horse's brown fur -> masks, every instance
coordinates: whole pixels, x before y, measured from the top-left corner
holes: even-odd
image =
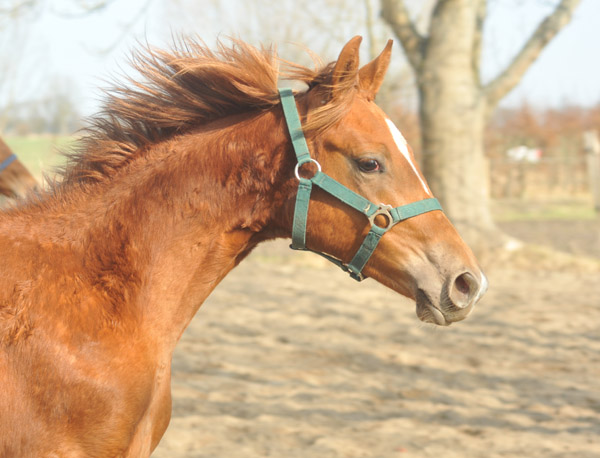
[[[135,61],[146,82],[111,92],[103,115],[97,118],[59,180],[44,194],[0,215],[0,396],[0,457],[83,456],[87,457],[148,456],[158,443],[170,420],[170,362],[176,343],[205,298],[231,269],[262,240],[290,236],[293,205],[297,184],[293,173],[295,161],[277,97],[276,82],[278,75],[275,56],[270,50],[259,51],[240,42],[214,53],[196,43],[188,42],[172,53],[152,51]],[[330,175],[374,201],[381,199],[395,205],[423,198],[420,182],[397,151],[381,112],[372,102],[389,61],[389,49],[358,75],[358,38],[348,42],[336,64],[317,71],[299,68],[291,71],[311,89],[298,97],[299,110],[308,126],[310,148]],[[461,268],[479,273],[473,257],[440,211],[409,220],[385,236],[364,272],[406,296],[435,298]],[[348,261],[369,228],[363,217],[316,189],[308,223],[308,245]],[[386,165],[387,173],[379,176],[361,174],[355,166],[357,160],[375,152]],[[452,320],[463,319],[468,311],[444,309]]]

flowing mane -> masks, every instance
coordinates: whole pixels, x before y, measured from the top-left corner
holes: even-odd
[[[269,109],[279,103],[277,83],[280,78],[302,81],[310,88],[321,85],[325,88],[329,86],[334,63],[313,69],[281,60],[272,47],[257,48],[241,41],[233,40],[231,46],[219,43],[215,52],[202,43],[191,39],[182,39],[169,51],[146,48],[132,56],[132,67],[141,75],[141,80],[129,78],[128,85],[118,86],[106,91],[106,98],[101,112],[90,120],[90,125],[68,159],[66,167],[61,171],[62,183],[82,183],[97,182],[109,177],[119,168],[138,154],[143,154],[145,147],[220,118],[249,111]],[[304,129],[324,129],[341,119],[349,98],[341,96],[327,101]],[[282,62],[285,71],[279,71]],[[347,85],[346,89],[351,89],[354,85]],[[349,90],[338,93],[350,94]]]

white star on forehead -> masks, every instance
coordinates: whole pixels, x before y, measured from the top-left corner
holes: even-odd
[[[414,163],[408,150],[407,143],[405,139],[401,133],[395,125],[391,120],[386,118],[386,122],[394,140],[398,148],[402,154],[408,162],[421,183],[424,189],[427,194],[432,195],[428,187],[418,172]]]

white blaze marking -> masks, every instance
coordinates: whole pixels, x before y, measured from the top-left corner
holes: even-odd
[[[427,194],[432,195],[428,187],[417,170],[415,165],[412,160],[411,156],[408,150],[407,143],[405,139],[401,133],[395,125],[390,119],[386,119],[386,122],[394,140],[398,148],[402,154],[406,159],[412,168],[415,174],[419,179],[424,189]]]

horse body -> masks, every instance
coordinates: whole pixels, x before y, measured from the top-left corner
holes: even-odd
[[[252,120],[243,120],[256,135],[254,142],[244,129],[244,143],[237,142],[233,127],[216,135],[197,132],[170,140],[105,183],[97,184],[82,197],[77,190],[68,190],[58,199],[40,202],[6,215],[0,221],[0,246],[5,255],[1,280],[0,303],[12,305],[1,309],[2,321],[0,364],[3,376],[16,391],[0,398],[0,446],[1,456],[34,456],[42,450],[49,456],[145,456],[156,446],[170,418],[170,360],[176,343],[199,307],[217,284],[266,234],[254,235],[273,216],[270,208],[282,206],[268,198],[272,187],[282,187],[283,165],[293,168],[291,158],[284,159],[285,130],[273,128],[273,116],[266,114]],[[211,154],[224,137],[231,144],[230,167],[219,167],[217,176],[199,172],[217,170],[211,162],[226,160]],[[6,443],[27,444],[31,449],[11,449]],[[181,162],[171,160],[166,168],[163,159],[176,153]],[[22,405],[14,417],[9,414],[13,405]],[[45,434],[35,434],[31,427],[39,422],[37,429]],[[269,163],[262,157],[269,148]],[[24,439],[37,438],[33,445]]]
[[[162,119],[151,102],[145,115],[156,124],[137,124],[140,97],[113,100],[113,112],[132,114],[111,125],[100,124],[101,135],[93,137],[65,174],[63,182],[38,199],[0,215],[0,249],[3,255],[0,279],[0,376],[4,388],[0,393],[0,456],[130,457],[149,456],[168,426],[171,412],[170,375],[171,356],[185,328],[214,287],[262,240],[290,236],[297,183],[294,173],[295,162],[280,106],[271,95],[257,98],[256,105],[230,111],[184,128],[164,125],[182,109],[175,103]],[[298,99],[298,108],[307,125],[308,140],[324,169],[341,183],[376,200],[398,205],[421,198],[429,191],[399,153],[383,113],[372,101],[389,61],[389,51],[358,72],[358,39],[346,45],[336,65],[313,77],[314,87]],[[416,300],[420,319],[444,324],[465,318],[486,287],[471,279],[481,275],[475,260],[441,212],[433,212],[408,221],[387,234],[365,268],[365,274]],[[360,244],[368,228],[361,215],[349,210],[334,198],[316,190],[308,218],[307,237],[310,247],[347,261]],[[169,62],[178,70],[167,79],[157,76],[164,88],[180,77],[182,87],[191,76],[178,68],[182,56],[175,56]],[[248,74],[248,65],[260,68],[250,48],[243,48],[243,55],[235,54],[242,75]],[[378,174],[363,171],[365,160],[382,164]],[[320,110],[333,98],[343,109]],[[129,122],[129,138],[118,131]],[[215,60],[202,48],[200,57]],[[145,135],[139,143],[136,128]]]

